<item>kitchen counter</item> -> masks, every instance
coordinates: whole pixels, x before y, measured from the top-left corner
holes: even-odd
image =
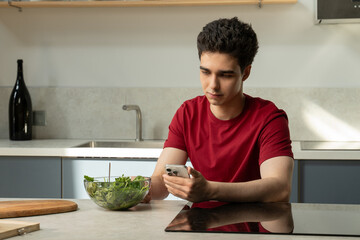
[[[21,156],[60,157],[75,157],[106,158],[158,158],[163,148],[101,148],[79,147],[75,147],[93,140],[47,139],[24,141],[13,141],[2,139],[0,139],[0,156]]]
[[[101,148],[75,147],[90,141],[85,139],[81,140],[59,139],[49,139],[25,141],[12,141],[5,139],[0,139],[0,156],[25,156],[60,157],[76,157],[83,158],[81,157],[102,158],[143,158],[141,159],[150,158],[148,159],[158,158],[162,150],[161,148]],[[360,160],[360,150],[353,149],[351,150],[342,149],[338,150],[303,150],[299,141],[293,141],[292,148],[293,146],[294,158],[297,160]],[[359,142],[354,142],[356,143],[360,144]]]
[[[230,240],[234,239],[241,240],[287,240],[292,239],[296,240],[305,239],[309,240],[330,239],[344,240],[349,238],[344,237],[280,235],[241,234],[229,233],[200,233],[166,232],[164,230],[186,203],[185,201],[153,201],[149,204],[141,204],[128,211],[109,211],[101,208],[96,205],[90,200],[71,200],[78,204],[79,209],[74,212],[28,217],[17,218],[12,220],[40,223],[40,230],[29,233],[25,236],[21,236],[13,237],[14,240],[18,239],[29,240],[33,239],[40,240],[45,239],[60,240],[83,239],[89,240],[94,239],[105,239],[109,240],[114,239],[134,240],[143,239],[156,239],[154,240],[167,239],[178,240],[187,239],[210,240],[215,239]],[[318,205],[314,204],[302,205],[305,210],[316,210]],[[360,206],[342,206],[359,210]],[[360,239],[355,236],[350,239]],[[0,199],[0,200],[10,200],[8,199]],[[297,223],[295,220],[295,228]]]

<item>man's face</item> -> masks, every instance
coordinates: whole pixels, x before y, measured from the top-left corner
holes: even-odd
[[[222,106],[230,105],[240,100],[242,96],[242,81],[243,76],[241,72],[240,67],[236,59],[228,54],[208,52],[203,52],[200,59],[200,79],[202,87],[204,93],[211,105]]]

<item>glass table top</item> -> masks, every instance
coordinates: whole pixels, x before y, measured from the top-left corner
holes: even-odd
[[[214,202],[193,203],[195,204],[188,203],[165,229],[168,232],[190,232],[225,233],[270,234],[305,235],[340,236],[360,237],[360,206],[356,205],[320,204],[288,203],[230,203],[218,202]]]

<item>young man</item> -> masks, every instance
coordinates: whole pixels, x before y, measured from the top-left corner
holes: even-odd
[[[251,26],[240,21],[236,18],[215,20],[205,26],[198,36],[197,43],[200,61],[200,80],[204,94],[183,103],[176,113],[169,127],[169,134],[152,176],[151,199],[164,199],[169,193],[186,200],[194,202],[213,200],[237,202],[264,202],[289,201],[293,167],[293,157],[289,133],[287,117],[284,111],[280,110],[271,102],[258,98],[254,98],[243,93],[243,82],[249,77],[251,70],[251,65],[258,49],[257,37]],[[185,164],[189,157],[194,168],[187,167],[191,178],[185,178],[166,175],[165,164]]]

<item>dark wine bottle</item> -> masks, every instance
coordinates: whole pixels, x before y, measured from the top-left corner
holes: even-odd
[[[19,59],[17,62],[17,77],[16,82],[11,94],[9,104],[9,132],[10,140],[32,140],[32,126],[33,122],[32,109],[32,104],[30,95],[25,83],[23,75],[23,60]]]

